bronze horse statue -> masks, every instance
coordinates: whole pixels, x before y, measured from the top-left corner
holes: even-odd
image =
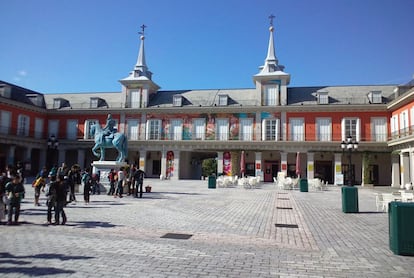
[[[122,133],[117,132],[113,133],[109,136],[104,136],[102,127],[97,123],[90,126],[90,133],[94,138],[95,144],[92,150],[93,154],[98,157],[100,161],[105,161],[105,149],[110,148],[114,148],[118,151],[118,155],[116,159],[117,162],[123,162],[127,156],[127,140],[126,136]],[[98,151],[99,148],[99,153]]]

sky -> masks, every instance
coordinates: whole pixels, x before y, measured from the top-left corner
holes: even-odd
[[[139,36],[140,26],[145,23],[145,52],[147,65],[153,73],[153,80],[162,90],[254,88],[252,77],[257,74],[266,57],[269,38],[269,15],[274,14],[274,32],[276,55],[279,61],[291,75],[290,87],[314,86],[402,84],[412,80],[414,71],[414,0],[203,0],[58,0],[0,0],[1,21],[0,28],[0,79],[42,93],[109,92],[121,91],[119,80],[127,77],[136,63],[140,43]]]

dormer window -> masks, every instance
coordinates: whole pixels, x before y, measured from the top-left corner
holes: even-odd
[[[108,105],[104,99],[97,97],[91,97],[90,100],[90,108],[95,108],[106,107],[104,106],[108,107]]]
[[[368,98],[370,103],[372,103],[377,104],[382,103],[382,92],[380,91],[370,91],[372,92],[368,93]]]
[[[70,105],[69,101],[63,98],[54,98],[53,101],[53,109],[60,109],[66,107],[70,107]]]
[[[224,94],[220,95],[219,96],[219,100],[218,105],[221,106],[227,106],[228,104],[228,95]]]
[[[329,104],[329,99],[328,92],[318,92],[317,99],[318,97],[318,104]]]
[[[176,107],[181,107],[182,105],[182,95],[174,95],[173,98],[173,106]]]

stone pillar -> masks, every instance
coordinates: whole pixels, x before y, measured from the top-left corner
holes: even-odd
[[[163,150],[165,149],[163,147],[161,154],[161,174],[163,179],[167,178],[166,177],[167,167],[166,161],[167,163],[166,159],[167,155],[167,151]]]
[[[314,177],[314,153],[307,153],[307,179],[313,179]]]
[[[81,169],[85,169],[85,150],[83,149],[78,149],[78,163]]]
[[[140,151],[139,154],[139,161],[138,165],[139,169],[140,169],[145,172],[146,170],[146,164],[145,166],[146,158],[146,151]]]
[[[335,177],[334,184],[337,185],[343,185],[344,179],[343,181],[342,166],[342,153],[335,153],[334,156],[334,173]]]
[[[391,187],[399,188],[401,186],[400,181],[400,162],[399,164],[400,159],[399,155],[391,154],[391,164],[392,162],[391,169]]]
[[[13,165],[14,167],[15,156],[15,152],[16,146],[14,145],[10,145],[9,148],[8,157],[7,161],[8,165]]]
[[[180,151],[176,150],[174,152],[174,157],[173,164],[174,162],[173,168],[174,166],[173,174],[171,178],[173,180],[179,180],[179,175],[180,171],[179,167],[180,163]]]
[[[262,152],[255,152],[255,175],[261,177],[260,180],[263,181],[264,179],[262,167]]]
[[[60,148],[58,152],[58,157],[57,162],[58,160],[58,166],[62,165],[63,161],[64,163],[66,159],[66,151],[67,150],[63,149]]]
[[[262,139],[262,125],[261,112],[257,112],[255,121],[256,123],[254,132],[255,134],[255,141],[261,141]]]
[[[223,173],[223,152],[217,152],[217,172],[218,174]]]
[[[282,141],[287,141],[287,119],[286,112],[281,112],[280,125],[280,131],[278,141],[281,137],[282,139]]]
[[[281,157],[281,172],[283,172],[286,177],[287,175],[287,165],[288,167],[287,160],[287,154],[286,152],[282,152],[280,153]]]
[[[401,176],[401,183],[400,187],[403,188],[404,188],[405,184],[410,182],[409,176],[410,174],[410,166],[409,153],[405,152],[404,152],[400,154]]]

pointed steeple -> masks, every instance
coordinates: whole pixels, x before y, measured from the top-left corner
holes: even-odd
[[[139,51],[138,56],[137,62],[135,66],[134,71],[138,71],[143,74],[141,75],[147,76],[148,68],[146,64],[145,54],[144,47],[145,33],[145,29],[147,26],[143,24],[141,27],[142,31],[138,33],[141,34],[140,38],[141,42]]]
[[[284,69],[284,65],[279,65],[278,60],[275,54],[274,39],[273,33],[274,31],[273,21],[274,17],[272,14],[270,17],[269,15],[270,21],[270,25],[269,29],[270,33],[268,48],[267,56],[265,60],[265,64],[261,67],[260,66],[261,71],[260,74],[264,74],[274,72],[281,71],[282,73]]]

